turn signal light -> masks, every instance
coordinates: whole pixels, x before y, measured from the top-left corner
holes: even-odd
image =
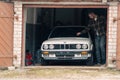
[[[43,54],[48,55],[50,53],[48,52],[42,52]]]
[[[86,55],[89,54],[85,51],[81,52],[82,55]]]

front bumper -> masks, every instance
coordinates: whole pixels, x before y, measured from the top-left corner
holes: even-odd
[[[92,51],[79,51],[75,52],[71,51],[50,51],[52,52],[46,51],[42,51],[42,58],[45,60],[86,60],[91,57],[92,57]]]

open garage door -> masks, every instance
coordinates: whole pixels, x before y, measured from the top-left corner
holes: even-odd
[[[13,4],[9,3],[0,2],[0,67],[3,67],[12,66],[13,62]]]
[[[97,12],[95,13],[102,16],[105,16],[106,20],[107,18],[107,8],[106,6],[102,7],[95,7],[97,6],[89,7],[89,9],[86,5],[86,7],[81,6],[83,7],[78,6],[76,7],[71,6],[67,7],[64,6],[64,9],[61,5],[59,8],[54,6],[55,7],[42,7],[40,6],[36,8],[36,6],[31,7],[29,6],[25,6],[25,7],[27,11],[27,15],[26,15],[27,17],[25,25],[26,23],[26,29],[25,36],[26,34],[25,45],[25,49],[30,51],[32,53],[33,61],[36,65],[36,63],[39,64],[39,54],[36,52],[40,49],[42,42],[48,39],[48,35],[49,35],[51,30],[57,26],[87,26],[88,24],[89,16],[88,18],[88,13],[91,11]],[[96,56],[94,53],[94,58],[95,58],[94,61],[96,61]],[[95,33],[90,32],[93,34]],[[91,36],[93,37],[92,34]],[[107,28],[107,25],[106,26]]]

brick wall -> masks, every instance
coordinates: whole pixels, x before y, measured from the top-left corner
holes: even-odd
[[[116,58],[116,53],[117,39],[117,22],[114,22],[113,19],[116,18],[117,18],[117,11],[118,7],[117,9],[117,4],[114,3],[110,4],[109,10],[108,13],[109,13],[108,18],[108,36],[107,34],[108,40],[107,39],[108,43],[107,41],[108,45],[107,47],[108,49],[107,53],[108,51],[107,57],[108,67],[116,67],[116,63],[114,61]]]
[[[107,39],[107,46],[108,44],[107,49],[107,59],[108,67],[116,67],[116,63],[114,63],[114,59],[116,59],[116,50],[117,42],[116,44],[117,38],[117,22],[113,22],[113,19],[117,17],[117,4],[111,3],[113,4],[110,4],[108,12],[109,13],[108,18],[108,25],[107,32],[108,30]],[[22,61],[21,56],[22,45],[21,47],[22,43],[22,3],[20,2],[15,2],[14,5],[14,11],[17,13],[14,15],[15,17],[18,16],[18,19],[14,19],[14,47],[13,52],[14,50],[14,55],[18,56],[16,57],[18,58],[14,59],[13,64],[18,67],[21,66]]]
[[[18,2],[20,3],[16,2],[14,4],[14,13],[15,11],[14,18],[15,16],[14,23],[14,45],[13,54],[18,58],[14,58],[13,63],[16,67],[20,67],[21,65],[21,51],[22,47],[21,49],[22,41],[22,3]]]

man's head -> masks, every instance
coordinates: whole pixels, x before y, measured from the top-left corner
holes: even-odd
[[[88,14],[89,18],[93,19],[97,17],[97,15],[93,12],[89,12]]]

